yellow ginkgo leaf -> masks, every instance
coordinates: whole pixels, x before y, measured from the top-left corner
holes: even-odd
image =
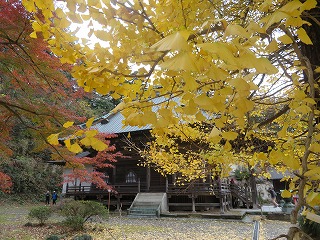
[[[47,138],[48,142],[53,145],[58,145],[59,143],[58,139],[59,135],[59,133],[57,134],[52,134],[48,137]]]
[[[123,101],[117,105],[114,109],[112,109],[111,113],[115,113],[120,111],[124,109],[126,105],[127,104]]]
[[[88,121],[86,123],[86,127],[89,128],[90,128],[94,120],[93,116],[92,118],[88,119]]]
[[[278,40],[282,42],[284,44],[289,44],[293,43],[292,39],[287,35],[283,35],[283,36],[278,37]]]
[[[37,38],[37,35],[35,31],[33,31],[30,35],[31,38]]]
[[[161,64],[160,65],[161,68],[166,69],[177,71],[183,70],[186,71],[191,71],[195,72],[198,71],[198,70],[195,59],[194,58],[189,52],[182,52],[171,58],[165,61]]]
[[[73,126],[74,122],[69,121],[63,124],[64,129],[65,128],[68,128],[72,126]]]
[[[319,153],[320,151],[320,144],[318,143],[312,143],[310,147],[309,146],[309,151],[316,153]]]
[[[317,0],[308,0],[304,2],[301,8],[304,10],[309,10],[315,8],[317,5]]]
[[[92,138],[91,140],[91,144],[92,148],[98,151],[102,151],[105,150],[108,146],[100,140],[95,138]]]
[[[238,25],[235,25],[232,24],[228,25],[225,31],[225,36],[236,35],[242,37],[249,38],[250,36],[250,35],[242,26]]]
[[[257,159],[262,160],[267,160],[267,156],[266,153],[260,152],[256,155]]]
[[[266,50],[270,51],[271,52],[277,51],[279,49],[278,46],[277,41],[276,40],[272,40],[268,46],[267,45]]]
[[[222,137],[227,140],[233,140],[237,138],[238,134],[239,133],[233,132],[224,132],[223,134],[222,132]]]
[[[232,146],[228,140],[223,147],[224,151],[228,151],[227,152],[232,150]]]
[[[307,171],[304,175],[307,177],[310,177],[314,175],[319,175],[320,177],[320,167],[316,167],[312,169]]]
[[[294,170],[298,170],[300,167],[300,163],[299,159],[293,156],[293,155],[289,155],[283,158],[283,163],[287,165],[290,169]]]
[[[65,146],[69,149],[71,146],[71,140],[70,139],[66,139],[65,141],[64,139]]]
[[[299,28],[297,31],[298,36],[299,38],[303,43],[312,45],[313,44],[311,40],[306,32],[303,28]]]
[[[188,31],[179,31],[172,34],[170,35],[161,40],[152,46],[150,47],[158,51],[179,50],[186,49],[188,48],[187,40],[190,34]]]
[[[68,148],[71,152],[75,153],[79,153],[83,151],[83,149],[78,145],[80,144],[75,143],[71,145],[70,148]]]
[[[82,144],[87,147],[91,146],[91,138],[90,137],[86,137],[80,140],[81,145]]]
[[[95,129],[91,130],[86,131],[85,135],[86,133],[86,137],[93,137],[97,135],[98,134],[98,130]]]
[[[110,41],[111,38],[112,40],[112,36],[109,35],[108,32],[100,30],[96,30],[94,33],[95,36],[101,40],[106,41]]]
[[[33,27],[34,31],[38,32],[42,31],[42,28],[38,22],[34,21],[32,24],[32,29]]]
[[[272,24],[277,23],[286,18],[290,16],[286,13],[281,11],[277,11],[275,12],[269,17],[269,16],[267,17],[268,19],[267,23],[265,27],[267,30]]]
[[[220,130],[215,127],[214,126],[209,135],[209,139],[215,137],[220,136],[221,132]]]
[[[309,205],[314,206],[320,203],[320,193],[318,192],[310,191],[312,192],[309,192],[306,198],[306,201]]]

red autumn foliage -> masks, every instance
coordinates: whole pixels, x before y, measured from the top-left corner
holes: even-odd
[[[104,174],[97,171],[90,172],[83,170],[84,164],[89,164],[96,170],[112,166],[116,158],[122,155],[114,152],[115,148],[109,145],[108,139],[114,136],[99,136],[110,147],[104,151],[100,152],[93,158],[80,158],[69,152],[62,146],[49,146],[46,139],[50,134],[59,132],[66,121],[83,122],[84,118],[78,116],[78,110],[82,108],[78,100],[84,97],[84,90],[77,87],[75,82],[67,78],[66,74],[71,69],[70,65],[62,64],[39,35],[36,39],[30,37],[32,31],[32,15],[26,11],[19,0],[10,0],[6,1],[0,0],[0,116],[0,126],[2,137],[0,144],[0,158],[7,158],[15,153],[12,147],[12,137],[15,133],[15,126],[21,126],[27,130],[35,143],[36,149],[40,151],[49,147],[53,153],[52,157],[56,160],[63,160],[75,171],[67,177],[73,179],[77,178],[95,183],[99,188],[107,188],[104,178]],[[10,177],[0,172],[1,189],[6,192],[10,187]],[[76,128],[72,127],[70,132]],[[79,111],[79,115],[84,114]],[[37,17],[41,18],[40,13]]]
[[[19,0],[11,0],[7,1],[0,1],[0,96],[0,127],[2,134],[2,140],[0,143],[0,155],[7,156],[12,153],[9,142],[12,134],[12,128],[17,124],[22,125],[30,131],[35,140],[39,140],[38,146],[42,145],[49,134],[58,130],[66,120],[81,121],[85,120],[76,115],[77,103],[77,99],[83,96],[83,91],[80,89],[75,89],[72,81],[68,80],[64,72],[68,71],[70,66],[61,64],[58,58],[51,53],[46,44],[41,38],[34,39],[29,36],[32,31],[31,21],[32,17],[24,8]]]
[[[114,145],[112,145],[110,140],[117,136],[114,134],[99,134],[98,138],[109,146],[103,151],[99,151],[95,153],[93,157],[84,157],[70,156],[65,158],[67,166],[72,168],[72,171],[68,174],[64,174],[64,183],[74,183],[76,179],[81,181],[79,182],[89,182],[93,183],[97,188],[104,189],[110,189],[110,187],[107,183],[105,174],[99,171],[106,168],[110,168],[114,167],[113,163],[117,161],[117,159],[126,157],[119,152],[115,152],[116,149]]]
[[[33,16],[26,11],[19,0],[10,0],[6,1],[0,0],[0,117],[0,128],[1,132],[0,151],[0,159],[6,159],[15,154],[13,136],[17,136],[17,126],[22,126],[23,130],[28,132],[28,136],[34,141],[35,150],[40,151],[51,147],[51,151],[57,155],[60,160],[64,159],[73,158],[77,161],[78,159],[66,152],[61,151],[60,147],[50,146],[47,142],[47,137],[52,133],[59,132],[66,121],[73,121],[77,123],[83,122],[86,119],[78,116],[84,114],[78,110],[83,108],[79,104],[84,95],[83,89],[76,87],[76,83],[73,80],[66,77],[72,66],[65,64],[61,64],[58,58],[50,50],[40,36],[35,39],[30,37],[32,31],[32,22]],[[0,176],[1,189],[5,190],[10,188],[10,178],[2,172]]]
[[[12,186],[12,184],[10,176],[7,175],[1,172],[0,173],[0,189],[2,192],[9,193]]]

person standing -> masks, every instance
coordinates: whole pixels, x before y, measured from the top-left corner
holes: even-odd
[[[279,206],[277,202],[276,201],[277,194],[276,193],[273,188],[269,188],[268,192],[270,193],[271,199],[272,204],[273,202],[274,207],[278,207]]]
[[[55,205],[56,204],[57,198],[58,197],[56,192],[54,191],[53,190],[52,199],[52,204]]]
[[[45,199],[46,205],[50,205],[50,193],[48,190],[45,195]]]

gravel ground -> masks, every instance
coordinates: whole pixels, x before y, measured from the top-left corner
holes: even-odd
[[[218,239],[216,240],[233,239],[252,239],[253,223],[246,223],[238,221],[224,221],[208,219],[186,218],[172,218],[150,219],[116,218],[114,217],[109,219],[108,225],[114,234],[118,235],[118,227],[123,228],[123,234],[128,239],[162,240],[166,239],[185,240],[194,240],[196,239],[201,240]]]
[[[259,240],[268,239],[272,239],[282,234],[286,234],[288,231],[291,225],[290,222],[281,221],[271,220],[264,220],[260,222],[260,236]],[[280,238],[280,240],[287,239],[285,238]]]
[[[205,219],[197,218],[179,218],[139,219],[115,216],[110,217],[108,221],[101,223],[96,223],[88,224],[84,233],[92,235],[94,240],[186,240],[226,240],[224,239],[237,240],[252,239],[253,229],[253,223],[252,221],[255,217],[247,215],[243,221]],[[42,228],[26,228],[22,225],[27,222],[26,217],[29,207],[23,206],[0,206],[0,239],[18,239],[26,239],[30,240],[39,239],[43,240],[45,236],[57,231],[55,228],[50,229],[46,227]],[[281,221],[262,220],[260,226],[260,231],[259,240],[266,240],[287,233],[291,223]],[[23,238],[19,236],[23,234],[27,235],[32,233],[33,238]],[[3,234],[7,234],[8,238],[2,238]],[[72,239],[72,237],[67,237],[63,239]],[[40,237],[35,237],[37,233]],[[13,233],[19,231],[16,235]]]
[[[109,228],[107,231],[105,228],[100,230],[101,234],[95,234],[95,239],[99,240],[106,239],[148,240],[208,240],[212,239],[219,240],[235,240],[252,239],[253,229],[253,222],[248,221],[244,222],[240,221],[234,221],[194,218],[172,218],[150,219],[143,219],[111,217],[107,224]],[[290,223],[286,222],[278,221],[262,220],[260,225],[259,240],[265,240],[273,238],[282,234],[287,233]],[[109,234],[110,238],[106,238]],[[100,231],[99,230],[94,232],[96,233]]]

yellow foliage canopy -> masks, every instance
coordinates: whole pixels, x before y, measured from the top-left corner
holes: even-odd
[[[189,178],[203,176],[209,172],[227,174],[231,164],[249,164],[252,168],[258,166],[263,169],[271,166],[290,171],[298,176],[307,178],[315,188],[319,181],[319,176],[311,172],[318,164],[319,128],[316,121],[320,113],[316,105],[314,69],[300,50],[300,44],[312,45],[312,40],[303,27],[312,24],[303,18],[304,13],[317,6],[317,0],[297,1],[255,1],[249,6],[241,1],[201,1],[197,0],[183,1],[104,1],[69,0],[62,4],[56,4],[64,1],[23,0],[23,3],[30,12],[42,11],[44,18],[35,20],[33,38],[40,31],[54,52],[64,62],[74,64],[73,75],[86,91],[96,91],[102,94],[110,93],[115,98],[122,98],[124,102],[114,111],[121,111],[125,115],[127,124],[138,125],[153,124],[156,141],[150,144],[149,161],[157,164],[166,173],[179,171]],[[100,142],[86,136],[82,143],[98,150],[103,148]],[[165,97],[166,101],[157,104],[157,113],[153,112],[149,102],[158,96]],[[81,29],[87,29],[87,33],[77,34],[73,31],[73,24],[81,24]],[[312,194],[311,188],[303,192],[305,182],[292,179],[299,184],[300,193]],[[51,135],[47,141],[57,144],[57,135]],[[70,150],[74,152],[80,151],[76,144],[70,144]],[[178,148],[181,142],[186,143],[183,150]],[[94,42],[93,35],[100,40]],[[92,126],[89,120],[87,127]]]

